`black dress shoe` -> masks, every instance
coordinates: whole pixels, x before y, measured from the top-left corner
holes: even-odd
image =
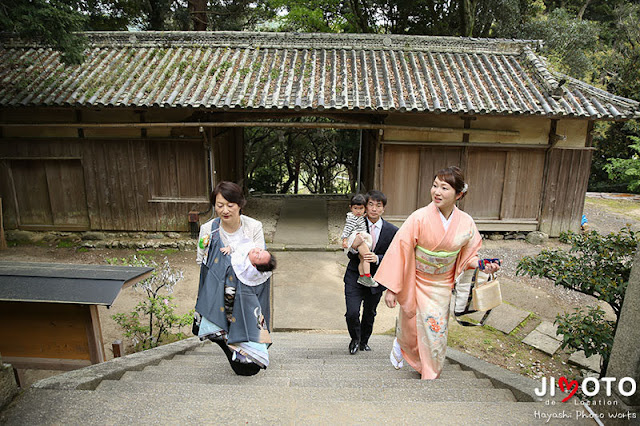
[[[359,346],[359,350],[364,351],[372,351],[372,350],[367,343],[363,344],[361,343]]]
[[[352,339],[349,345],[349,351],[351,355],[354,355],[358,351],[359,343],[357,340],[353,339]]]

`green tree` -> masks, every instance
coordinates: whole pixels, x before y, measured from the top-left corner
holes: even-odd
[[[160,266],[152,259],[142,256],[133,256],[129,259],[107,259],[107,263],[135,266],[149,266],[155,268],[150,277],[134,285],[134,290],[143,290],[146,296],[129,314],[119,313],[111,316],[115,322],[123,328],[125,337],[132,338],[136,350],[143,350],[157,347],[172,336],[178,339],[182,339],[186,336],[179,330],[183,327],[192,324],[194,310],[181,316],[175,314],[176,305],[172,304],[173,298],[172,294],[175,285],[183,278],[183,272],[172,268],[166,258]]]
[[[578,78],[582,78],[592,69],[593,63],[592,53],[598,46],[599,26],[591,21],[578,19],[564,9],[559,8],[528,22],[523,27],[523,31],[527,38],[534,39],[542,39],[544,43],[542,54],[547,57],[552,64],[557,70]]]
[[[81,1],[65,0],[5,0],[0,5],[0,29],[13,33],[24,39],[38,41],[52,46],[62,52],[62,60],[68,64],[76,64],[81,63],[86,42],[83,36],[75,33],[84,29],[88,20],[87,16],[80,13],[81,7]]]
[[[624,182],[627,186],[628,190],[636,193],[640,191],[640,137],[634,136],[630,136],[632,143],[628,146],[636,152],[629,158],[610,158],[607,165],[605,165],[605,169],[612,181]]]
[[[605,43],[595,55],[594,68],[589,74],[589,79],[595,84],[613,93],[640,101],[640,69],[637,65],[640,61],[640,6],[637,2],[621,4],[611,12],[612,20],[603,24],[602,39]],[[628,144],[640,135],[640,124],[634,120],[622,123],[616,122],[597,123],[592,143],[595,148],[589,185],[589,191],[609,191],[620,192],[625,190],[628,180],[614,180],[624,175],[607,173],[606,166],[616,159],[630,159],[637,152]]]
[[[631,270],[634,255],[640,240],[640,236],[626,226],[620,232],[602,236],[595,231],[579,234],[568,232],[560,235],[560,241],[572,245],[568,251],[557,249],[543,250],[535,257],[523,257],[517,267],[517,274],[548,278],[558,285],[592,296],[610,305],[616,317],[616,321],[606,320],[604,311],[598,307],[590,307],[586,309],[576,309],[575,312],[557,316],[558,334],[564,334],[563,348],[567,346],[577,350],[583,350],[587,356],[597,353],[601,355],[603,360],[602,373],[606,371],[616,326],[619,319],[623,301]]]

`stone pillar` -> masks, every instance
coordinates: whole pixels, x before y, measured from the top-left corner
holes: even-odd
[[[634,379],[637,385],[640,385],[640,342],[640,306],[640,263],[640,250],[638,250],[635,257],[621,312],[620,318],[614,339],[611,356],[606,373],[606,377],[616,377],[616,382],[625,377],[630,377]],[[618,386],[612,386],[620,400],[631,407],[640,407],[640,390],[636,390],[635,394],[630,396],[623,396],[617,393]]]
[[[17,394],[18,390],[12,366],[3,364],[1,354],[0,355],[0,409],[1,409],[10,403],[14,396]]]

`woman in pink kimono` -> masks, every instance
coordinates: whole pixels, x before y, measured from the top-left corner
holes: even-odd
[[[437,379],[442,371],[446,350],[450,300],[455,278],[464,271],[478,266],[478,251],[481,246],[481,237],[472,218],[455,206],[456,202],[465,196],[468,188],[461,170],[457,167],[450,167],[436,172],[431,190],[432,203],[417,210],[410,215],[395,236],[375,276],[375,280],[386,287],[385,303],[391,308],[396,307],[396,302],[400,304],[400,319],[390,358],[394,367],[401,368],[405,359],[425,379]],[[490,273],[497,271],[499,266],[493,263],[486,266],[485,272]]]

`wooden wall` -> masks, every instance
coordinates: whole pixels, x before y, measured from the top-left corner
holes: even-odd
[[[213,142],[215,163],[215,183],[223,180],[230,181],[237,183],[241,186],[244,186],[244,130],[241,128],[213,128],[208,131]]]
[[[540,230],[552,236],[558,236],[561,232],[569,230],[576,231],[580,229],[581,219],[588,182],[593,151],[589,149],[551,149],[547,155],[547,164],[546,179],[544,189],[544,198],[541,211]]]
[[[208,169],[208,154],[201,140],[103,140],[70,139],[64,140],[17,140],[0,139],[0,193],[4,201],[6,227],[28,229],[152,231],[188,231],[188,212],[193,209],[203,211],[208,207],[209,180]]]
[[[440,169],[450,166],[460,166],[466,173],[466,180],[469,185],[469,192],[459,206],[473,216],[476,221],[516,220],[520,222],[537,221],[542,189],[544,162],[544,150],[532,149],[520,150],[443,147],[407,145],[385,145],[384,150],[384,161],[383,190],[390,200],[385,213],[390,216],[406,216],[415,210],[431,202],[430,189],[434,174]]]

